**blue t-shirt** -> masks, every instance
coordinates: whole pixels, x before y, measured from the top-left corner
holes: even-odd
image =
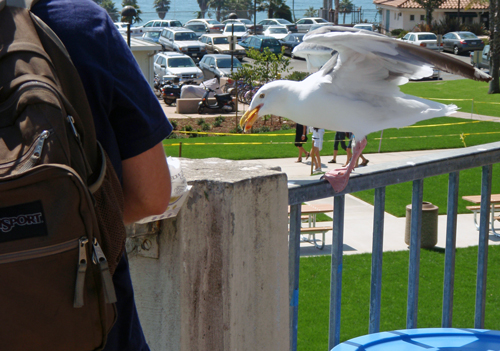
[[[59,37],[66,47],[81,77],[93,115],[98,139],[108,154],[120,179],[122,174],[121,161],[140,154],[159,143],[171,133],[172,129],[156,97],[141,71],[127,44],[105,11],[92,0],[40,0],[32,9],[33,13],[42,19]]]

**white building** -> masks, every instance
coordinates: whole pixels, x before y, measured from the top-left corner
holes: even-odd
[[[374,0],[374,3],[381,12],[382,15],[381,26],[383,34],[395,29],[403,29],[410,32],[416,25],[426,22],[426,14],[423,7],[413,0]],[[466,10],[465,9],[471,0],[447,0],[440,6],[432,12],[432,20],[437,22],[445,18],[457,18],[458,13],[457,10],[460,6],[460,17],[462,23],[477,23],[481,22],[487,25],[488,17],[489,4],[473,4],[470,9]]]

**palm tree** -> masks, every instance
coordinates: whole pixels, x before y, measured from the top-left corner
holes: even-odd
[[[106,10],[108,14],[114,22],[118,21],[119,17],[119,13],[117,9],[115,7],[115,3],[111,0],[94,0],[97,4]]]
[[[208,10],[209,6],[208,5],[208,0],[197,0],[198,3],[200,8],[199,14],[197,18],[205,18],[205,15]]]
[[[170,7],[170,0],[154,0],[153,6],[156,10],[160,19],[164,19],[167,12],[169,11]]]
[[[317,17],[318,13],[318,10],[314,9],[314,7],[312,6],[307,9],[303,17]]]
[[[354,8],[354,6],[351,0],[342,0],[339,5],[339,9],[342,13],[343,11],[343,22],[345,25],[345,18],[347,13],[351,13]]]
[[[500,33],[498,33],[500,26],[499,0],[490,0],[489,22],[490,30],[490,74],[493,78],[489,86],[488,94],[500,93],[499,68],[500,70]]]

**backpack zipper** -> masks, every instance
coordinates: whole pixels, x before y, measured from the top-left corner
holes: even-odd
[[[0,165],[0,169],[10,168],[17,164],[22,165],[20,169],[14,172],[21,173],[26,171],[33,167],[39,160],[41,156],[46,139],[51,135],[50,131],[44,130],[37,138],[32,144],[26,153],[20,158],[13,161],[7,162]]]
[[[77,308],[83,307],[84,303],[84,295],[85,275],[87,267],[87,251],[86,247],[89,240],[85,237],[81,237],[78,244],[79,248],[79,256],[78,263],[77,276],[75,286],[74,307]]]
[[[29,158],[17,172],[21,173],[25,172],[33,167],[37,164],[40,159],[46,139],[50,136],[50,132],[48,130],[44,130],[39,136],[33,145],[35,149],[31,152],[29,152],[24,156]]]
[[[92,243],[93,247],[93,263],[99,266],[103,283],[104,290],[106,303],[113,303],[117,301],[117,300],[113,283],[112,278],[106,258],[96,238],[94,238]]]

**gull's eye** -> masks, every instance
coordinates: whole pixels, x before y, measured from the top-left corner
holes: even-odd
[[[265,97],[265,94],[263,93],[259,95],[259,99],[260,97],[261,99]]]

